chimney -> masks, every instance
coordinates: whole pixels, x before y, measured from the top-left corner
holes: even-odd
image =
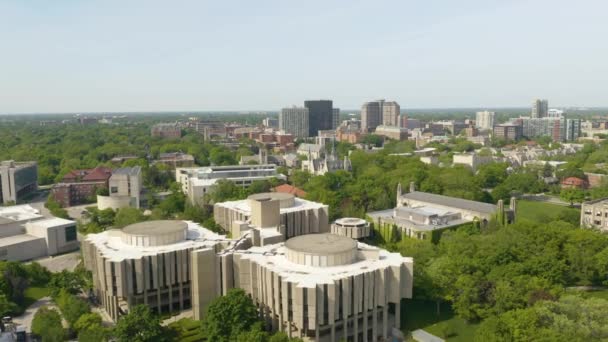
[[[415,182],[411,181],[413,182],[410,182],[409,188],[409,192],[411,193],[416,191],[416,187]]]

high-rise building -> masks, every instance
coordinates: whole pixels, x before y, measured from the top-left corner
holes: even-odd
[[[493,129],[495,116],[495,112],[485,111],[481,111],[476,113],[476,119],[475,126],[480,129],[485,130],[489,130]]]
[[[367,102],[362,105],[361,114],[361,130],[364,132],[369,132],[375,130],[375,128],[381,124],[382,116],[382,107],[380,101],[374,101],[372,102]]]
[[[394,101],[382,102],[382,124],[386,126],[399,126],[400,107],[398,103]]]
[[[283,108],[279,116],[279,129],[283,131],[292,135],[297,138],[302,138],[309,137],[309,109],[302,107],[295,107]]]
[[[535,99],[532,104],[531,117],[532,118],[542,118],[547,116],[548,114],[548,101],[545,99]]]
[[[333,102],[330,100],[306,100],[304,105],[308,110],[308,136],[312,137],[317,135],[319,130],[328,130],[332,129],[334,112],[333,111]]]
[[[399,127],[405,128],[409,128],[408,125],[408,115],[405,113],[404,113],[400,115],[399,120]]]
[[[37,162],[16,162],[12,160],[0,162],[0,204],[7,204],[11,203],[15,204],[18,200],[30,193],[37,190]]]
[[[398,103],[394,101],[385,102],[382,98],[381,100],[364,103],[361,110],[361,119],[362,123],[361,127],[363,132],[372,132],[378,125],[391,126],[400,126],[400,107]]]
[[[338,108],[333,108],[332,113],[332,128],[333,130],[337,129],[339,125],[340,109]]]
[[[522,136],[522,126],[517,124],[502,124],[500,125],[494,126],[493,131],[495,138],[502,139],[508,141],[514,141],[520,139]]]

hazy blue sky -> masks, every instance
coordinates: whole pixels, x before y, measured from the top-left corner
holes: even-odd
[[[359,108],[364,101],[382,98],[398,100],[402,108],[528,106],[534,97],[547,97],[551,105],[608,106],[608,0],[534,0],[525,1],[505,0],[297,1],[248,1],[22,0],[0,0],[0,113],[39,112],[182,110],[274,110],[293,104],[301,105],[305,99],[328,98],[341,108]]]

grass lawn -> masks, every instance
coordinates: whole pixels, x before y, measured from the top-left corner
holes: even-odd
[[[545,202],[522,200],[517,200],[517,215],[516,219],[525,219],[537,222],[549,222],[559,216],[580,217],[580,209],[572,208]]]
[[[18,312],[13,313],[17,316],[22,314],[28,307],[41,298],[49,295],[49,289],[42,287],[28,287],[24,292],[24,298],[22,302],[17,304],[19,305]]]
[[[405,332],[410,332],[420,328],[430,333],[443,338],[442,333],[443,327],[448,325],[453,334],[445,340],[456,342],[465,341],[472,341],[477,325],[467,323],[463,320],[455,316],[450,306],[446,303],[442,303],[439,317],[436,314],[436,302],[419,300],[404,300],[402,307],[402,318],[404,321],[402,324],[402,330]]]

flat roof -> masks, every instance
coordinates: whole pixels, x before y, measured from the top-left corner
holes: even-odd
[[[347,278],[351,276],[371,272],[393,266],[399,267],[404,264],[413,264],[413,259],[409,257],[404,257],[397,253],[391,253],[385,250],[354,241],[358,250],[378,250],[378,258],[373,258],[359,259],[350,264],[334,266],[321,267],[295,263],[288,260],[286,255],[287,249],[284,243],[273,244],[261,247],[252,247],[247,250],[238,250],[234,252],[240,254],[242,259],[248,259],[278,274],[283,281],[287,281],[295,284],[296,286],[306,288],[313,288],[320,284],[332,284],[337,280]]]
[[[495,213],[497,209],[496,205],[488,203],[480,202],[458,198],[423,192],[416,191],[404,194],[400,198],[410,199],[429,203],[444,206],[465,210],[467,210],[491,214]]]
[[[19,205],[4,207],[0,207],[0,218],[4,218],[5,223],[10,223],[8,220],[15,222],[25,221],[30,220],[41,218],[43,217],[38,210],[29,205],[25,204],[26,205]]]
[[[291,194],[286,193],[274,192],[268,192],[264,193],[260,193],[251,195],[247,197],[247,199],[258,200],[281,200],[295,198],[295,196]]]
[[[381,219],[390,223],[393,223],[399,227],[404,226],[407,228],[411,228],[420,231],[431,231],[438,230],[461,225],[467,223],[472,222],[472,220],[463,219],[463,218],[458,219],[449,221],[447,224],[424,224],[417,222],[412,221],[406,218],[400,217],[395,217],[393,209],[384,210],[366,213],[374,220]]]
[[[67,225],[77,223],[74,221],[56,217],[52,217],[54,218],[51,218],[39,220],[29,223],[30,224],[47,228],[49,228]]]
[[[309,234],[297,236],[290,239],[285,242],[285,247],[291,250],[304,253],[320,255],[340,254],[357,248],[357,242],[351,238],[327,233],[321,234]]]
[[[44,238],[38,237],[32,235],[26,234],[18,234],[20,235],[15,235],[7,237],[0,238],[0,247],[5,247],[13,245],[27,242],[40,239],[44,240]]]
[[[216,234],[194,222],[190,221],[184,221],[187,226],[187,236],[185,240],[176,243],[165,245],[141,247],[128,244],[122,241],[122,231],[114,229],[105,231],[101,233],[87,235],[85,241],[89,242],[95,245],[99,253],[110,261],[117,262],[128,259],[137,259],[141,257],[182,250],[212,247],[220,243],[222,243],[229,247],[237,243],[237,240],[230,239],[223,235]]]
[[[306,210],[311,209],[316,209],[320,208],[327,207],[327,205],[320,203],[307,200],[298,197],[294,197],[294,205],[289,207],[280,207],[280,214],[286,213]],[[245,215],[251,215],[251,208],[247,199],[243,199],[245,200],[228,201],[215,204],[215,205],[227,208],[236,210],[240,212]]]
[[[171,220],[153,220],[151,221],[146,221],[133,224],[127,226],[122,229],[122,233],[133,235],[144,235],[149,236],[160,235],[170,233],[176,233],[184,230],[188,228],[187,223],[183,221]]]

